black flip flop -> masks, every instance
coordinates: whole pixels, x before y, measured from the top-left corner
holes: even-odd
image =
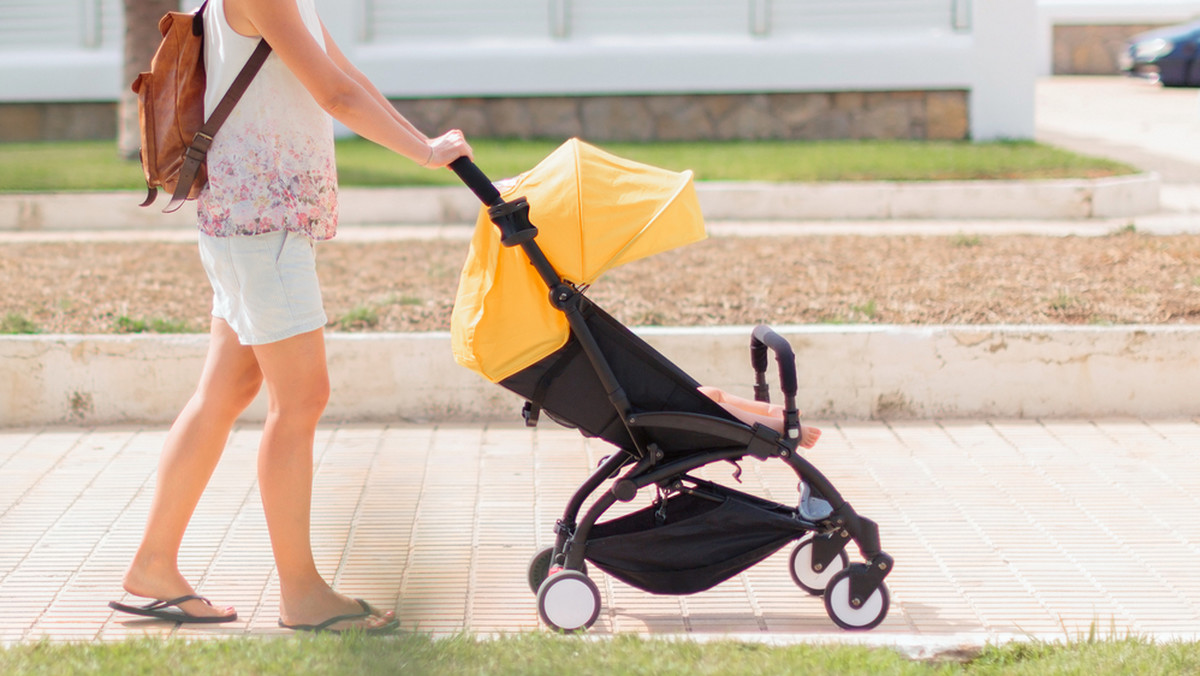
[[[211,602],[206,598],[196,595],[186,595],[166,601],[156,601],[140,606],[133,606],[113,601],[108,602],[108,606],[115,610],[135,615],[168,621],[183,623],[212,624],[236,621],[238,617],[236,611],[232,615],[216,616],[198,616],[187,613],[177,606],[189,600],[198,600],[212,606]]]
[[[369,635],[378,635],[394,633],[399,628],[399,619],[394,617],[384,625],[371,628],[362,628],[356,627],[344,629],[331,629],[332,625],[342,622],[367,619],[373,616],[379,616],[368,602],[362,599],[355,599],[363,609],[364,612],[339,615],[328,619],[318,624],[299,624],[291,625],[284,623],[282,619],[278,620],[278,626],[295,631],[299,631],[315,633],[330,633],[337,634],[359,632]]]

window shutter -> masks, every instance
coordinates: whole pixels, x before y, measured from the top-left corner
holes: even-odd
[[[643,0],[570,0],[568,7],[568,34],[572,37],[597,37],[637,35],[647,35],[659,37],[681,35],[719,35],[742,36],[749,34],[751,27],[751,3],[747,0],[655,0],[651,2]]]
[[[364,30],[366,41],[390,43],[426,40],[446,41],[455,39],[476,40],[491,38],[500,39],[520,39],[524,37],[546,38],[550,34],[549,1],[544,0],[439,0],[367,0]]]
[[[948,31],[954,29],[952,11],[953,3],[949,0],[770,0],[770,34],[784,34],[879,31],[886,32],[908,32],[924,30],[937,30]]]
[[[0,5],[0,51],[58,50],[109,47],[121,47],[124,27],[121,0],[4,0]]]

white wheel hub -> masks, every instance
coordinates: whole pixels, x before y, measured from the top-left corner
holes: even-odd
[[[553,627],[561,630],[572,631],[590,626],[599,614],[599,595],[594,583],[584,575],[574,571],[568,571],[550,577],[542,585],[538,595],[539,610],[544,620]]]
[[[820,595],[826,588],[830,580],[848,564],[848,558],[844,551],[838,552],[838,556],[825,568],[820,571],[813,570],[813,560],[814,546],[811,539],[799,544],[792,553],[791,560],[791,570],[794,581],[801,587],[810,593]]]
[[[886,612],[884,592],[879,588],[858,607],[853,606],[851,602],[851,582],[849,577],[843,575],[826,590],[826,598],[827,608],[831,614],[845,626],[852,628],[867,628],[878,622]]]

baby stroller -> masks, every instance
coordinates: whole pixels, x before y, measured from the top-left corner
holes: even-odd
[[[829,618],[846,630],[871,630],[885,619],[890,601],[885,581],[894,560],[881,550],[877,524],[857,514],[821,472],[797,452],[805,436],[796,405],[798,387],[794,354],[788,342],[767,326],[755,327],[749,340],[756,402],[741,400],[706,389],[591,301],[582,293],[598,271],[705,235],[689,172],[673,173],[620,159],[573,139],[512,185],[497,188],[472,162],[462,157],[450,166],[484,204],[460,285],[451,326],[456,360],[527,400],[523,414],[528,425],[536,425],[540,414],[616,447],[572,496],[555,528],[555,544],[533,556],[528,574],[541,620],[558,631],[581,631],[593,625],[601,609],[601,594],[587,574],[588,562],[627,584],[655,594],[690,594],[706,590],[742,572],[794,541],[789,570],[795,583],[811,595],[822,596]],[[786,462],[800,479],[796,506],[778,504],[693,475],[706,464],[747,459]],[[620,223],[565,223],[588,218],[537,208],[543,201],[563,202],[557,209],[569,211],[609,199],[592,211],[632,219],[630,238],[614,235]],[[615,244],[586,270],[576,270],[580,258],[596,257],[600,244],[586,243],[584,256],[574,250],[579,228],[598,230]],[[602,522],[606,510],[653,487],[658,497],[649,507]],[[783,407],[770,407],[767,371],[771,352],[777,360]],[[509,303],[519,318],[506,326],[488,317],[487,302]],[[851,564],[845,548],[853,540],[865,562]],[[674,235],[649,235],[658,227]],[[633,243],[620,240],[648,238],[654,241]]]

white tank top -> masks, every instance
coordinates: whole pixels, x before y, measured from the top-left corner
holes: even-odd
[[[207,159],[208,183],[198,199],[198,223],[201,231],[212,236],[252,235],[283,230],[298,232],[318,241],[334,237],[337,221],[337,185],[332,120],[273,51],[214,138]],[[224,0],[210,0],[204,14],[206,79],[205,116],[209,117],[260,41],[234,32],[225,18]],[[325,48],[322,28],[313,0],[296,0],[303,20],[321,48]]]

